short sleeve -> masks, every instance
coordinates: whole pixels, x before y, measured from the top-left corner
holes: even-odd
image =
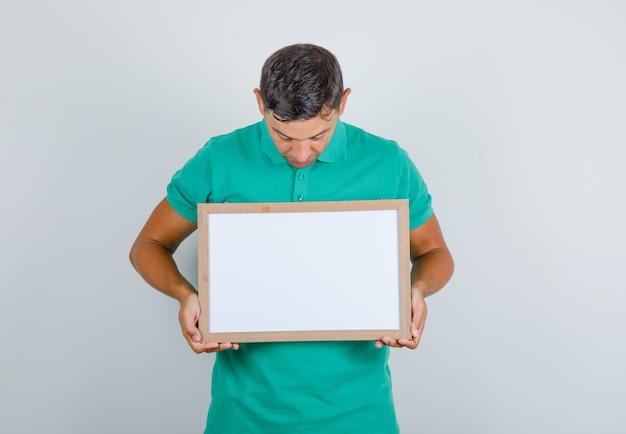
[[[409,200],[409,206],[410,228],[412,230],[418,227],[427,221],[433,215],[432,200],[426,184],[419,171],[404,149],[402,153],[403,157],[402,168],[402,184],[407,186],[407,196]]]
[[[197,222],[197,204],[209,202],[212,189],[212,181],[210,141],[194,155],[182,168],[175,173],[167,187],[167,193],[166,197],[169,204],[183,217],[193,222]]]

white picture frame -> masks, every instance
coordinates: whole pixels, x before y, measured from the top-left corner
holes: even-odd
[[[238,342],[349,340],[376,340],[384,336],[410,338],[410,263],[408,200],[367,200],[363,201],[259,203],[211,203],[198,205],[198,255],[200,314],[198,325],[204,342]]]

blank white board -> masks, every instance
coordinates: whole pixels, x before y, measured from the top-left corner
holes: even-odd
[[[199,290],[201,305],[200,328],[204,342],[248,342],[314,340],[352,340],[379,339],[384,336],[410,337],[410,272],[408,229],[408,203],[404,200],[288,203],[199,204]]]

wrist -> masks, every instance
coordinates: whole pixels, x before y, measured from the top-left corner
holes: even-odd
[[[412,298],[418,296],[422,298],[425,298],[427,294],[427,290],[426,285],[420,282],[414,282],[411,287],[411,292]]]
[[[181,303],[190,296],[197,295],[196,290],[188,284],[182,284],[173,289],[172,296],[180,303]]]

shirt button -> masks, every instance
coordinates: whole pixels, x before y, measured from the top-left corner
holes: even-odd
[[[298,201],[302,201],[304,197],[302,196],[304,195],[300,195],[297,197]]]
[[[304,178],[304,174],[299,174],[298,177],[298,179],[303,180]]]

